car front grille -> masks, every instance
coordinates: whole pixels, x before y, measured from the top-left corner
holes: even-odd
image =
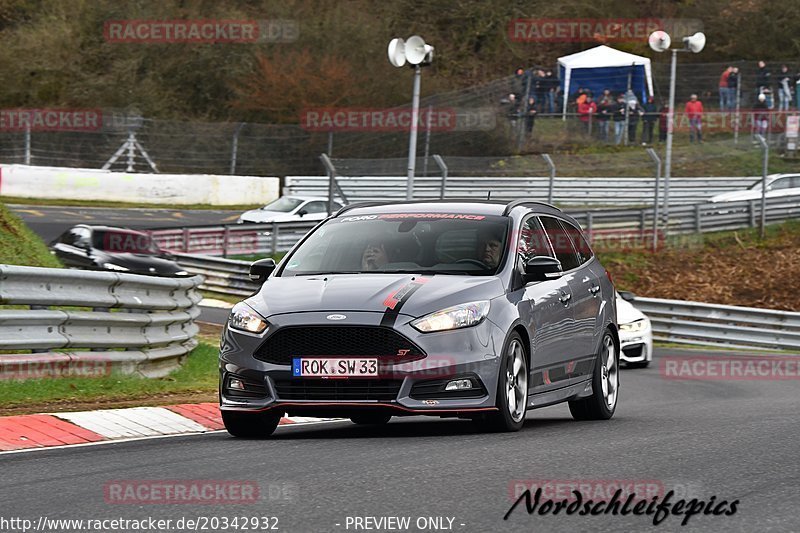
[[[405,337],[391,328],[379,326],[343,326],[293,326],[282,328],[267,338],[254,354],[256,359],[274,364],[290,365],[294,357],[322,357],[331,356],[378,357],[383,362],[406,362],[424,357],[425,353],[417,346]]]
[[[624,347],[623,346],[622,350],[625,356],[632,358],[642,357],[644,345],[642,344],[638,344],[630,346]]]
[[[306,379],[289,377],[274,379],[276,392],[280,400],[313,400],[346,401],[368,400],[379,401],[390,401],[395,400],[402,384],[402,380],[344,379]]]

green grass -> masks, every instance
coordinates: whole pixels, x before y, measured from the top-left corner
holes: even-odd
[[[72,377],[18,381],[0,381],[0,408],[9,408],[34,404],[90,402],[101,399],[105,402],[150,398],[163,394],[190,393],[213,393],[218,387],[218,372],[217,368],[218,348],[206,342],[202,342],[190,354],[181,368],[163,378],[150,379],[137,376],[116,374],[102,378]]]
[[[60,263],[49,251],[45,243],[24,224],[21,219],[9,211],[6,206],[0,203],[0,264],[23,265],[46,267],[62,267]]]
[[[125,208],[140,208],[174,210],[227,210],[244,211],[259,208],[264,204],[213,205],[207,204],[156,204],[124,202],[85,200],[53,199],[44,199],[4,196],[2,197],[3,203],[10,204],[50,206],[66,206],[85,207],[112,208],[116,207]]]
[[[235,255],[228,256],[228,259],[244,261],[252,262],[258,260],[271,257],[277,263],[285,256],[287,252],[279,252],[273,255],[265,254],[257,254]]]

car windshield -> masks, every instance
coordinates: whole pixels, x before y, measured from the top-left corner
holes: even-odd
[[[261,208],[261,209],[266,211],[285,212],[290,212],[300,205],[304,201],[296,198],[286,197],[282,197],[280,198]]]
[[[159,255],[161,251],[153,240],[146,234],[137,232],[118,230],[109,230],[105,231],[94,231],[92,237],[92,244],[94,248],[113,253],[127,253],[153,255]]]
[[[279,276],[349,273],[391,273],[400,272],[437,274],[493,275],[503,263],[509,225],[507,217],[454,213],[386,213],[357,216],[347,216],[331,219],[313,233],[288,258]]]

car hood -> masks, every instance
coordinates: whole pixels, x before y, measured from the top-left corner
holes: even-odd
[[[617,313],[617,318],[618,324],[625,324],[634,322],[634,321],[646,318],[646,315],[636,308],[629,302],[619,297],[616,299]]]
[[[126,253],[111,253],[103,251],[105,258],[102,262],[112,263],[127,268],[133,273],[139,273],[165,275],[172,275],[179,271],[183,270],[177,263],[157,256]]]
[[[259,209],[255,209],[247,211],[240,216],[240,219],[247,221],[258,222],[271,222],[293,218],[289,214],[277,211],[267,211]]]
[[[757,197],[761,195],[760,191],[757,192],[749,190],[743,191],[732,191],[719,194],[714,196],[710,198],[709,202],[725,202],[750,199]]]
[[[503,286],[498,277],[478,276],[387,274],[338,274],[328,275],[285,277],[270,277],[258,293],[246,301],[266,318],[272,315],[299,312],[385,312],[389,310],[413,317],[418,317],[451,306],[479,300],[488,300],[503,294]]]

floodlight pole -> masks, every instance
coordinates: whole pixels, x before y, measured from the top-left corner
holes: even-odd
[[[412,100],[412,109],[410,129],[407,182],[406,199],[413,200],[413,183],[415,172],[418,124],[421,75],[421,69],[420,65],[414,65],[414,71],[415,69],[414,78]]]
[[[665,160],[664,165],[664,233],[666,237],[668,231],[669,213],[669,190],[671,174],[672,151],[674,127],[675,107],[676,77],[677,55],[678,49],[672,49],[669,101]]]
[[[767,181],[768,169],[769,145],[765,139],[761,134],[757,134],[756,139],[761,146],[763,151],[763,156],[761,198],[760,229],[760,237],[763,241],[765,237],[766,213],[766,203]]]

